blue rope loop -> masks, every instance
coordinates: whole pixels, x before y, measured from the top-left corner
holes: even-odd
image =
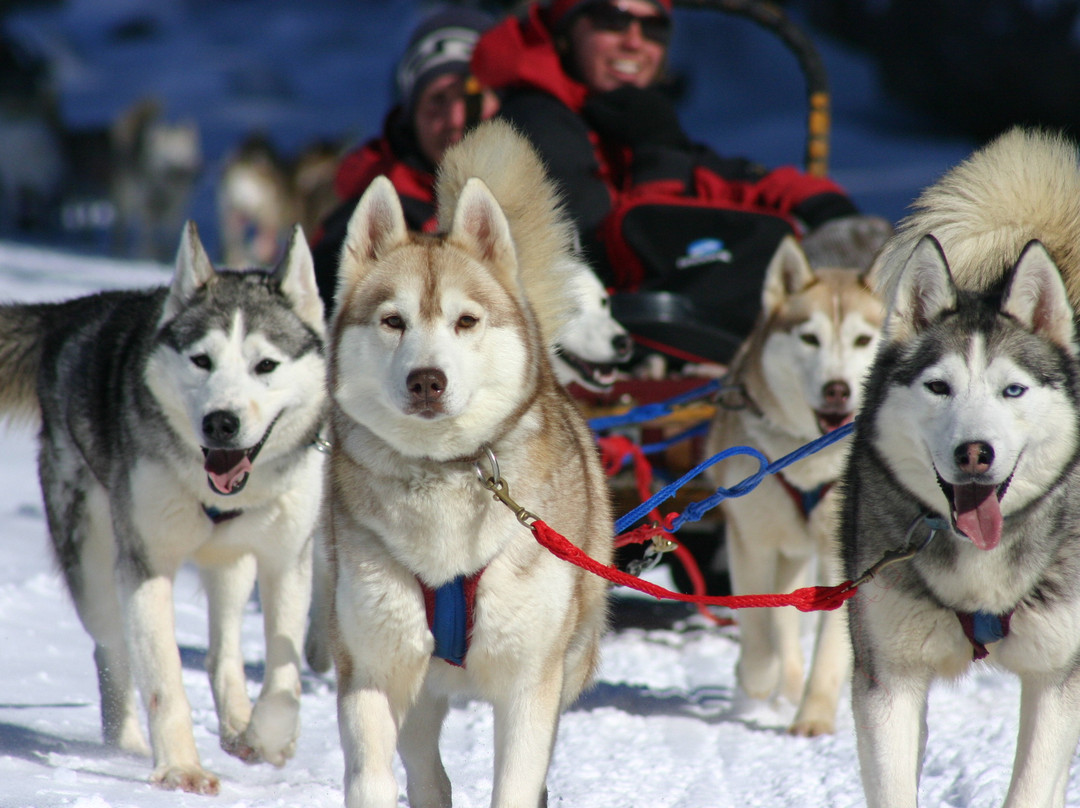
[[[710,510],[726,498],[743,496],[754,490],[767,475],[777,473],[788,466],[849,436],[855,428],[854,421],[822,436],[770,464],[767,458],[758,450],[748,446],[731,447],[707,459],[618,519],[615,526],[616,534],[623,533],[662,503],[675,495],[679,489],[716,463],[736,455],[745,455],[756,458],[759,464],[759,470],[730,488],[718,487],[713,495],[688,505],[672,523],[671,532],[675,532],[688,522],[700,520]]]

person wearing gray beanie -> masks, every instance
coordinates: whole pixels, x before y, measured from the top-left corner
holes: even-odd
[[[329,310],[332,305],[340,246],[343,241],[349,217],[367,186],[380,174],[389,178],[400,196],[409,228],[430,233],[436,228],[434,190],[435,173],[445,151],[464,136],[466,121],[466,78],[470,73],[470,58],[478,37],[494,23],[491,17],[475,9],[453,6],[425,17],[412,32],[395,72],[397,102],[385,120],[382,135],[369,140],[345,154],[338,167],[334,184],[340,204],[327,216],[311,240],[319,290]],[[498,110],[498,98],[491,90],[481,90],[479,118],[489,118]]]
[[[425,19],[413,32],[396,70],[396,83],[399,101],[407,112],[413,110],[416,102],[428,85],[435,79],[445,75],[466,76],[469,71],[469,63],[473,49],[480,36],[494,21],[485,14],[474,9],[454,7],[441,11]]]

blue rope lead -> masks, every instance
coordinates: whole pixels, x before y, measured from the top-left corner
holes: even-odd
[[[680,404],[706,397],[719,390],[721,386],[722,379],[715,379],[701,386],[674,397],[665,401],[640,406],[620,415],[609,416],[590,419],[588,423],[594,432],[602,432],[613,427],[630,425],[654,420],[670,413],[672,408]]]
[[[673,522],[670,532],[675,532],[686,522],[699,520],[710,510],[726,498],[742,496],[755,489],[766,476],[780,471],[795,462],[849,436],[854,429],[854,421],[826,434],[770,464],[761,452],[749,446],[736,446],[725,450],[704,461],[678,479],[663,488],[645,502],[631,510],[616,522],[616,534],[623,533],[663,502],[674,496],[681,487],[713,465],[729,457],[741,454],[757,458],[760,467],[758,471],[730,488],[718,487],[715,493],[704,499],[690,504]]]
[[[679,434],[665,440],[642,445],[641,450],[645,455],[660,453],[684,441],[707,435],[711,423],[707,421],[703,423],[690,428]]]

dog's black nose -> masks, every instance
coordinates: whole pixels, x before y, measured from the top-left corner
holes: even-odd
[[[827,381],[823,386],[823,396],[826,404],[831,407],[840,408],[845,408],[851,395],[851,390],[849,385],[846,381],[838,380]]]
[[[222,410],[209,413],[204,417],[202,425],[203,432],[207,442],[218,445],[228,443],[236,438],[240,430],[240,419],[234,412]]]
[[[633,348],[633,340],[628,334],[620,334],[612,338],[612,347],[618,360],[621,361],[628,359]]]
[[[430,403],[439,399],[447,386],[447,379],[445,373],[437,368],[419,368],[410,372],[407,378],[406,383],[411,400],[416,404]]]
[[[974,441],[958,445],[954,451],[954,459],[959,469],[965,473],[974,475],[985,473],[993,463],[995,457],[993,448],[987,443],[982,441]]]

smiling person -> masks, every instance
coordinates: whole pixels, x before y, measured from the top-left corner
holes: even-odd
[[[482,32],[494,22],[487,14],[469,8],[447,7],[424,18],[412,33],[396,69],[397,102],[386,117],[381,136],[370,139],[343,157],[335,177],[335,191],[342,204],[329,214],[313,239],[313,253],[320,292],[329,311],[336,282],[338,257],[349,219],[364,191],[377,176],[386,175],[397,190],[409,228],[430,233],[436,229],[434,190],[435,173],[447,149],[462,139],[466,125],[466,83],[472,51]],[[498,97],[486,88],[480,94],[480,117],[485,120],[498,110]]]
[[[836,183],[787,167],[769,170],[746,158],[724,158],[687,138],[665,86],[665,71],[672,30],[672,0],[550,0],[529,5],[521,16],[509,17],[485,33],[473,51],[472,73],[503,97],[500,113],[531,139],[562,189],[567,207],[578,227],[581,252],[609,288],[618,291],[663,291],[678,294],[690,315],[662,330],[662,340],[620,317],[642,343],[652,343],[672,356],[693,360],[724,361],[754,323],[765,267],[784,235],[802,235],[829,221],[852,218],[858,209]]]

